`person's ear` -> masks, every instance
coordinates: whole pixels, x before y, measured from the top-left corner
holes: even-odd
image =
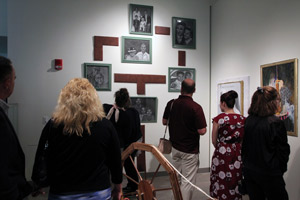
[[[9,88],[11,84],[11,78],[7,78],[3,83],[4,90],[5,88],[6,90],[9,89]]]

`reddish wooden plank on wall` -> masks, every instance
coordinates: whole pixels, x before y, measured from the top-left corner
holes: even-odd
[[[144,171],[145,173],[146,169],[146,164],[145,151],[141,151],[141,153],[137,158],[137,167],[138,171]],[[143,140],[142,138],[142,143],[145,143],[145,125],[141,125],[141,129]]]
[[[135,74],[114,74],[114,81],[117,82],[136,83],[137,83],[137,94],[145,94],[145,84],[148,83],[161,83],[165,84],[166,82],[166,76],[162,75],[153,75]]]
[[[117,37],[110,37],[98,36],[94,36],[94,60],[101,61],[103,61],[103,47],[104,45],[111,46],[119,46],[119,38]]]
[[[155,26],[155,34],[168,35],[170,35],[170,27]]]
[[[186,66],[186,52],[184,51],[178,51],[178,65],[181,66]]]

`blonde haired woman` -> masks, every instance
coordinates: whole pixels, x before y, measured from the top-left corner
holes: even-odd
[[[122,166],[121,161],[120,148],[117,134],[111,123],[105,118],[105,114],[103,108],[96,91],[89,81],[84,78],[74,78],[62,89],[58,99],[58,104],[51,119],[44,128],[38,146],[35,163],[33,171],[32,180],[38,182],[36,167],[37,160],[42,153],[46,143],[48,144],[47,161],[48,176],[50,189],[49,194],[49,200],[75,199],[104,200],[110,199],[111,195],[115,199],[121,199]],[[111,190],[111,181],[115,187]]]

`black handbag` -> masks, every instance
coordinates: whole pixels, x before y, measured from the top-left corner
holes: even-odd
[[[52,122],[49,121],[43,130],[43,132],[46,131],[48,131],[44,134],[42,133],[42,135],[40,139],[38,148],[36,153],[35,160],[33,168],[32,176],[31,178],[39,188],[41,188],[49,186],[48,167],[48,150],[49,152],[48,145],[48,138],[50,131]]]
[[[48,145],[48,141],[47,141],[43,150],[42,154],[37,158],[33,171],[34,172],[33,175],[32,179],[38,186],[42,188],[42,187],[46,187],[49,185],[48,178],[47,161],[47,155]]]
[[[244,195],[249,194],[247,192],[245,180],[243,175],[242,174],[242,178],[238,183],[238,190],[241,195]]]

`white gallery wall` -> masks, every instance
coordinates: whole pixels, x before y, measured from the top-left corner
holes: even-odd
[[[294,0],[253,0],[249,1],[243,0],[217,0],[212,7],[211,52],[212,59],[211,66],[211,116],[217,116],[216,94],[217,82],[220,80],[245,76],[250,76],[250,97],[254,93],[257,87],[260,86],[260,65],[296,58],[300,59],[300,47],[299,49],[300,39],[299,35],[300,29],[300,1]],[[287,189],[291,200],[296,200],[300,199],[300,174],[298,170],[300,169],[300,138],[296,137],[288,136],[288,141],[291,147],[291,152],[288,166],[288,170],[284,177],[286,182]],[[298,135],[300,135],[298,125]],[[215,150],[212,147],[211,151]],[[299,115],[299,108],[297,114]]]
[[[39,137],[44,126],[43,117],[50,117],[56,105],[58,95],[60,91],[71,78],[78,77],[83,77],[83,63],[105,63],[112,64],[112,91],[98,91],[102,103],[113,103],[113,96],[115,91],[122,87],[127,87],[131,96],[138,96],[136,84],[126,83],[114,83],[113,73],[141,74],[168,75],[168,67],[178,67],[178,49],[172,48],[172,37],[164,35],[143,36],[129,34],[128,13],[130,3],[153,6],[154,13],[153,20],[154,26],[172,27],[171,20],[172,16],[196,19],[197,38],[195,50],[186,49],[186,67],[196,69],[196,92],[193,99],[202,105],[209,125],[209,95],[210,91],[209,86],[210,81],[209,70],[209,0],[200,1],[190,0],[183,1],[179,0],[165,0],[161,1],[147,0],[88,0],[67,0],[63,1],[57,0],[46,1],[36,0],[23,1],[15,0],[8,0],[8,28],[7,32],[8,38],[8,56],[13,62],[17,76],[14,94],[9,99],[9,103],[18,103],[18,136],[26,156],[26,176],[30,178],[34,156]],[[157,123],[145,123],[145,139],[146,143],[157,145],[164,132],[164,128],[161,121],[165,105],[170,99],[177,98],[180,93],[169,93],[167,84],[146,84],[146,94],[140,96],[157,97],[158,103]],[[152,38],[152,64],[135,64],[121,63],[121,36],[143,37]],[[119,37],[119,46],[104,46],[103,61],[93,61],[93,36]],[[200,168],[208,168],[210,164],[209,146],[210,138],[208,133],[200,139]],[[150,154],[146,154],[148,171],[155,171],[158,163]],[[63,70],[54,72],[51,69],[53,59],[63,59]]]

